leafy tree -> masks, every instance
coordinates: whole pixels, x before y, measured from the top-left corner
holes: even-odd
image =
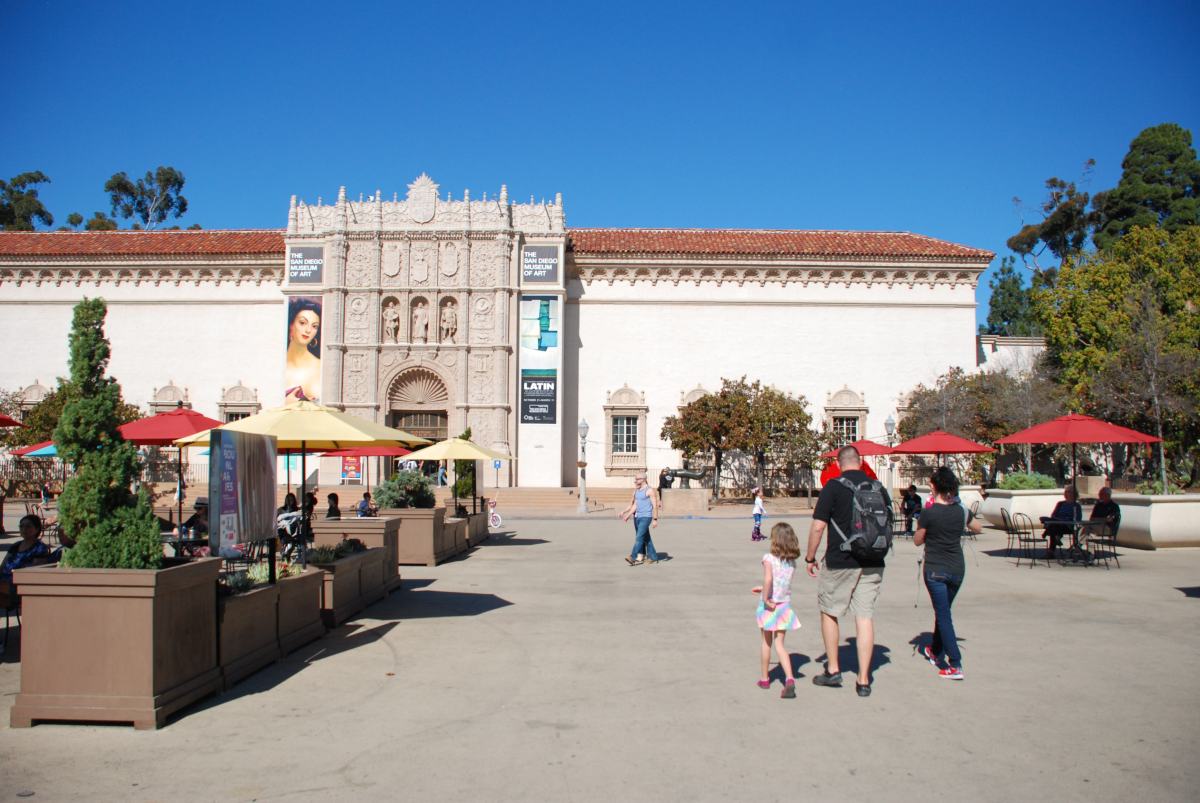
[[[1077,183],[1052,176],[1046,182],[1047,198],[1041,206],[1042,220],[1022,226],[1021,230],[1007,241],[1007,246],[1027,264],[1031,264],[1035,272],[1034,284],[1053,284],[1056,267],[1042,265],[1039,259],[1047,250],[1060,261],[1080,253],[1086,244],[1095,217],[1089,209],[1090,195],[1078,188]],[[1085,163],[1082,180],[1086,181],[1095,163],[1093,158]],[[1020,207],[1021,199],[1014,198],[1014,204]]]
[[[69,380],[59,378],[57,387],[49,393],[41,402],[29,409],[22,420],[23,427],[0,431],[0,443],[10,448],[30,445],[53,439],[55,431],[69,395]],[[119,424],[124,424],[142,417],[141,411],[135,406],[127,403],[118,397],[117,415]],[[19,394],[12,393],[13,399],[19,401]],[[0,409],[16,418],[16,413],[8,413],[7,409]]]
[[[819,438],[812,428],[812,418],[807,409],[808,403],[803,396],[796,397],[769,386],[763,386],[758,380],[748,385],[743,377],[736,385],[738,391],[747,395],[750,406],[745,448],[755,459],[758,486],[765,488],[768,463],[786,466],[790,477],[797,468],[812,468],[819,458],[820,450]]]
[[[718,392],[707,394],[681,408],[678,415],[668,417],[665,421],[660,435],[687,458],[707,453],[712,455],[715,467],[713,498],[718,498],[723,457],[730,450],[745,450],[750,443],[750,434],[753,427],[750,398],[745,391],[744,382],[722,379],[722,387]]]
[[[105,374],[112,349],[102,330],[107,307],[103,299],[85,299],[76,306],[69,340],[71,381],[67,386],[66,402],[54,434],[60,457],[75,467],[75,475],[68,480],[59,501],[60,522],[65,533],[76,541],[75,547],[67,552],[62,563],[72,567],[144,569],[160,568],[163,558],[158,524],[144,490],[135,495],[130,488],[141,471],[136,446],[123,440],[119,433],[120,388],[116,381]]]
[[[1184,227],[1200,224],[1200,162],[1193,147],[1191,132],[1172,122],[1144,129],[1133,141],[1122,163],[1123,174],[1116,188],[1096,196],[1093,205],[1097,212],[1097,226],[1094,239],[1097,248],[1106,249],[1136,226],[1160,226],[1172,232]]]
[[[40,171],[31,171],[16,176],[7,181],[0,180],[0,229],[11,231],[33,231],[37,222],[47,227],[53,225],[54,218],[41,201],[36,185],[50,182],[50,178]]]
[[[79,212],[73,212],[68,215],[67,221],[70,227],[77,230],[84,222],[84,218]]]
[[[115,173],[105,184],[104,189],[109,195],[113,214],[125,219],[136,218],[141,224],[135,223],[133,228],[153,229],[170,217],[179,218],[187,211],[188,203],[182,192],[185,181],[184,175],[173,167],[160,166],[152,172],[148,170],[144,177],[134,181],[124,172]]]
[[[989,283],[992,292],[990,297],[987,325],[980,328],[982,334],[1009,336],[1035,336],[1041,333],[1040,325],[1034,312],[1030,289],[1025,286],[1023,278],[1015,269],[1015,257],[1009,256],[1003,259],[996,273]]]
[[[1200,374],[1189,369],[1200,352],[1200,227],[1187,227],[1172,233],[1160,228],[1136,227],[1106,250],[1065,265],[1056,286],[1035,291],[1034,300],[1045,329],[1048,353],[1075,408],[1110,414],[1120,423],[1142,430],[1156,425],[1149,408],[1115,398],[1114,393],[1131,394],[1154,406],[1148,394],[1159,395],[1166,451],[1182,462],[1192,453],[1200,425]],[[1181,395],[1180,405],[1171,401]],[[1156,390],[1147,390],[1152,381]]]
[[[86,222],[85,229],[88,231],[97,231],[116,230],[118,227],[117,221],[100,211],[96,211],[91,219]]]

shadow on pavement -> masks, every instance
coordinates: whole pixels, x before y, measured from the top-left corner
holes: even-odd
[[[857,637],[848,637],[845,644],[840,645],[838,650],[839,668],[844,673],[857,673],[859,668],[857,653]],[[877,642],[874,646],[869,674],[873,682],[876,670],[892,662],[890,656],[890,648]],[[823,666],[828,659],[828,655],[824,653],[816,659]]]
[[[1183,593],[1186,597],[1193,598],[1200,598],[1200,585],[1195,587],[1176,587],[1177,590]]]
[[[805,676],[799,670],[806,664],[811,663],[812,659],[806,655],[799,653],[790,653],[793,677],[798,679]],[[782,682],[785,678],[784,672],[780,666],[776,665],[768,674],[768,678]]]
[[[494,546],[509,545],[522,546],[535,545],[549,543],[549,540],[538,538],[522,538],[516,537],[506,534],[493,534],[486,544],[488,547]]]

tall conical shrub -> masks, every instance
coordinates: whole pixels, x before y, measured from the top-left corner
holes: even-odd
[[[81,568],[155,569],[162,566],[162,549],[158,524],[145,493],[133,494],[131,487],[139,473],[139,459],[134,445],[123,440],[118,432],[120,388],[114,379],[105,375],[111,350],[103,330],[107,304],[101,299],[85,299],[76,306],[69,340],[70,360],[70,382],[66,387],[68,397],[53,436],[61,459],[75,467],[75,474],[66,484],[59,501],[59,520],[64,533],[76,540],[76,545],[65,554],[63,564]]]

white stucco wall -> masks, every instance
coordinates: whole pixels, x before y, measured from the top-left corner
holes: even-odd
[[[647,460],[651,476],[664,466],[679,465],[678,456],[659,436],[664,418],[676,412],[682,394],[700,385],[715,391],[723,378],[748,377],[806,397],[817,425],[823,420],[827,395],[846,387],[864,395],[869,412],[863,437],[885,439],[885,418],[896,413],[898,397],[921,382],[928,383],[955,366],[971,371],[976,362],[974,289],[968,285],[836,285],[682,284],[620,281],[572,285],[578,319],[578,398],[569,400],[589,423],[589,483],[598,486],[627,485],[628,477],[606,477],[602,466],[606,437],[603,407],[607,393],[627,385],[644,393],[648,407]],[[571,421],[565,421],[564,438],[577,444]]]
[[[979,369],[986,372],[1007,372],[1015,374],[1027,374],[1033,370],[1046,346],[1044,339],[1039,337],[1011,337],[992,335],[979,335],[977,346],[977,361]]]
[[[0,286],[0,339],[9,346],[0,367],[0,388],[14,392],[38,380],[51,389],[68,371],[68,338],[74,304],[85,297],[102,297],[109,303],[105,329],[113,348],[109,371],[121,384],[125,400],[146,409],[154,390],[172,382],[188,390],[194,410],[217,418],[221,389],[241,381],[248,387],[257,389],[264,408],[282,403],[286,321],[282,293],[277,285],[252,283],[146,284],[123,283],[40,285],[33,282]]]

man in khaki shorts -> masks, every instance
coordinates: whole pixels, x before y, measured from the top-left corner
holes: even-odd
[[[852,532],[854,492],[841,482],[831,481],[823,487],[814,511],[805,558],[807,571],[810,577],[819,577],[818,601],[821,612],[821,630],[827,658],[824,672],[812,678],[815,685],[827,687],[841,687],[841,677],[838,650],[840,640],[839,619],[849,612],[856,619],[858,671],[856,690],[861,698],[871,694],[870,666],[874,647],[873,615],[883,576],[883,561],[863,560],[840,548],[842,541],[836,530],[830,531],[823,566],[816,561],[817,550],[831,520],[843,534]],[[841,475],[854,484],[870,481],[870,477],[861,470],[861,457],[854,447],[847,446],[838,451],[838,459]],[[884,498],[890,509],[890,500],[884,490]]]

